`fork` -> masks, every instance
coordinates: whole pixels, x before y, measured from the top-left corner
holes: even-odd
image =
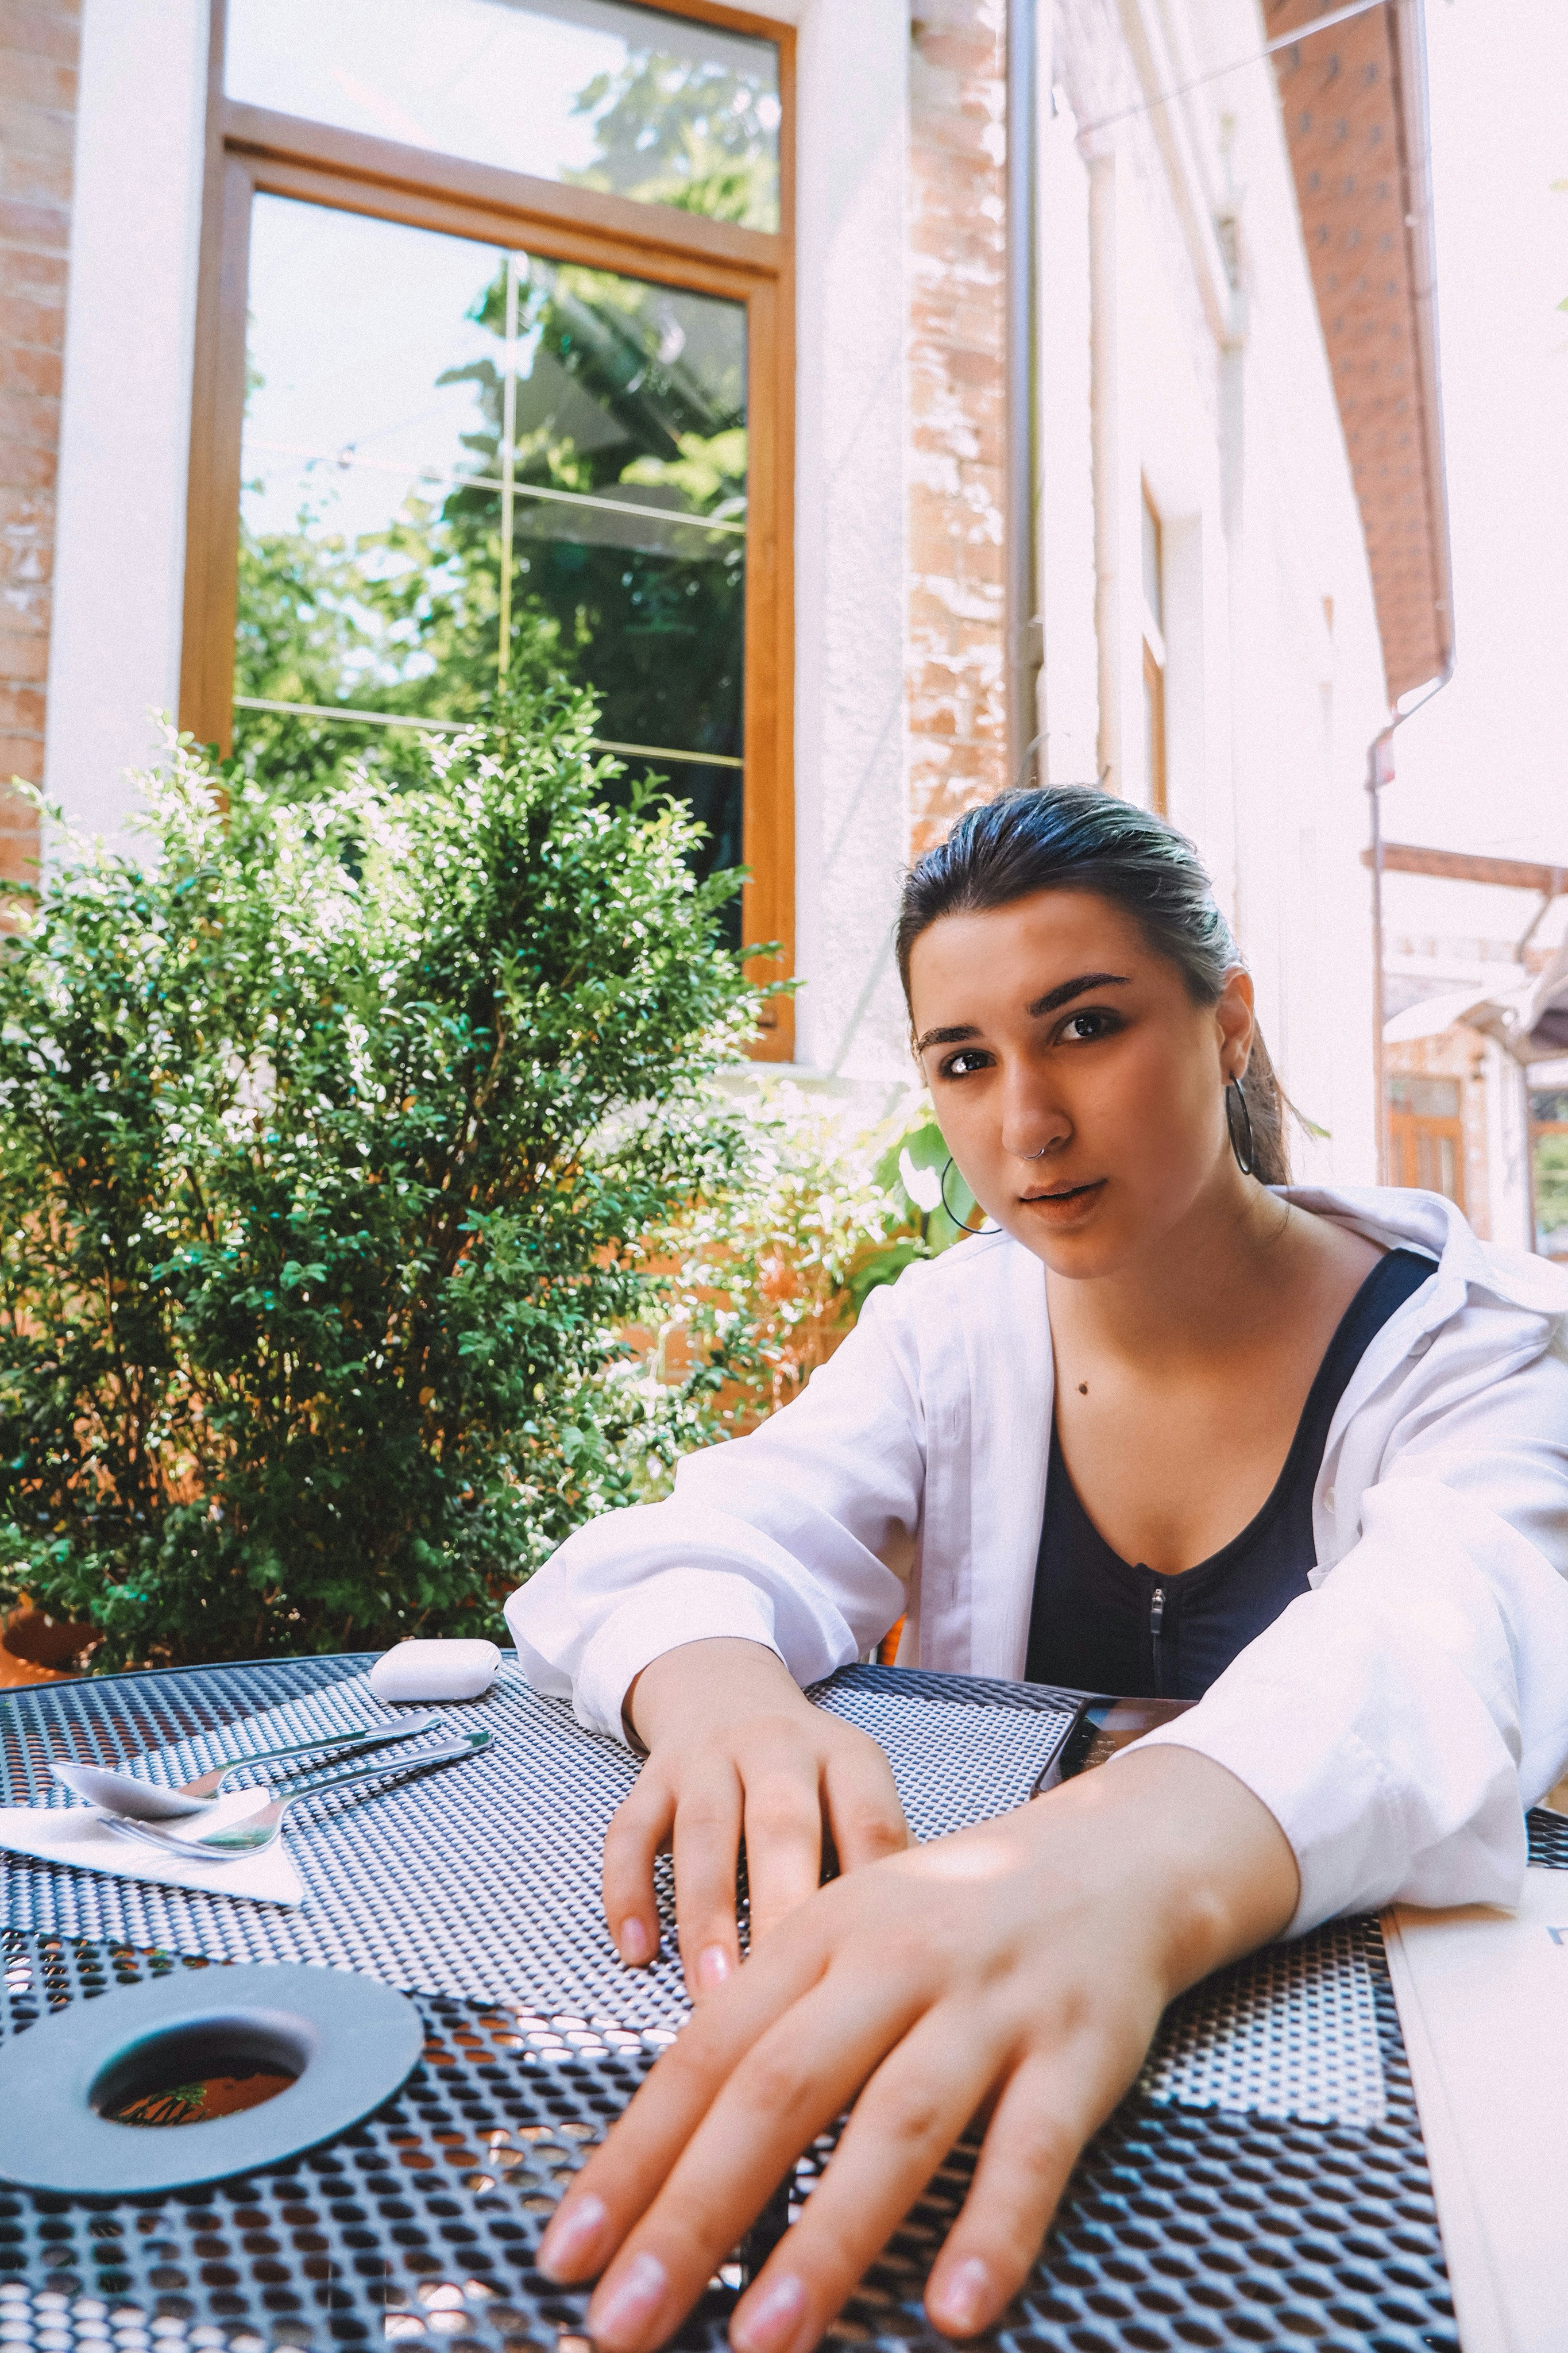
[[[287,1787],[268,1803],[238,1821],[195,1838],[172,1836],[142,1821],[104,1810],[100,1819],[119,1834],[155,1847],[167,1855],[195,1856],[216,1861],[233,1861],[266,1852],[279,1839],[290,1808],[303,1799],[316,1797],[367,1780],[381,1779],[476,1755],[490,1745],[493,1734],[480,1727],[443,1746],[394,1761],[362,1767],[321,1779],[308,1778],[290,1789]]]

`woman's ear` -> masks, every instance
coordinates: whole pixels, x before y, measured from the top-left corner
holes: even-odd
[[[1226,974],[1221,994],[1214,1008],[1219,1037],[1222,1071],[1226,1082],[1241,1079],[1249,1060],[1257,1029],[1252,978],[1244,966],[1232,965]]]

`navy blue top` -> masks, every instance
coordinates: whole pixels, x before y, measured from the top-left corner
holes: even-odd
[[[1293,1599],[1309,1592],[1308,1573],[1316,1564],[1310,1504],[1333,1413],[1356,1367],[1376,1333],[1435,1272],[1435,1260],[1397,1248],[1384,1254],[1364,1280],[1334,1333],[1313,1382],[1285,1463],[1271,1493],[1250,1524],[1210,1558],[1177,1575],[1160,1574],[1123,1561],[1093,1526],[1070,1481],[1053,1419],[1047,1492],[1026,1667],[1027,1680],[1105,1694],[1197,1700],[1226,1668]]]

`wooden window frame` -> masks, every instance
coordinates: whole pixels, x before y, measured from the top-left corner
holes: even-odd
[[[1388,1134],[1388,1157],[1394,1172],[1390,1181],[1398,1187],[1421,1187],[1420,1145],[1423,1139],[1449,1145],[1452,1153],[1455,1189],[1450,1197],[1463,1214],[1466,1201],[1466,1148],[1464,1126],[1464,1081],[1450,1072],[1397,1072],[1390,1073],[1385,1115]],[[1458,1106],[1453,1114],[1421,1113],[1397,1107],[1392,1099],[1394,1084],[1402,1080],[1407,1082],[1433,1077],[1457,1089]]]
[[[779,230],[769,233],[687,214],[678,208],[590,191],[243,104],[224,94],[227,0],[211,0],[202,238],[197,295],[179,718],[182,728],[226,754],[231,748],[251,201],[258,193],[276,195],[591,266],[742,302],[747,317],[748,518],[744,611],[743,860],[752,872],[742,896],[742,938],[780,943],[778,955],[753,962],[753,978],[787,979],[794,972],[793,554],[795,314],[795,28],[705,0],[658,0],[659,11],[770,40],[779,57]],[[759,1059],[788,1060],[794,1052],[793,1003],[786,995],[770,1000],[754,1050]]]

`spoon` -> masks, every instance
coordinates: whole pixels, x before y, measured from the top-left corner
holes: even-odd
[[[329,1734],[289,1746],[231,1758],[175,1788],[161,1788],[124,1771],[56,1759],[52,1767],[54,1776],[80,1798],[118,1816],[142,1820],[169,1820],[204,1813],[218,1798],[230,1776],[245,1766],[268,1763],[321,1749],[360,1750],[405,1741],[440,1724],[439,1716],[427,1711],[391,1725]]]
[[[279,1840],[290,1808],[303,1799],[320,1796],[353,1784],[454,1761],[479,1753],[492,1742],[492,1732],[480,1728],[468,1733],[443,1747],[428,1750],[413,1757],[363,1767],[284,1790],[253,1813],[224,1828],[196,1836],[183,1837],[162,1831],[144,1822],[106,1812],[100,1817],[113,1831],[171,1854],[216,1861],[237,1860],[264,1852]]]

